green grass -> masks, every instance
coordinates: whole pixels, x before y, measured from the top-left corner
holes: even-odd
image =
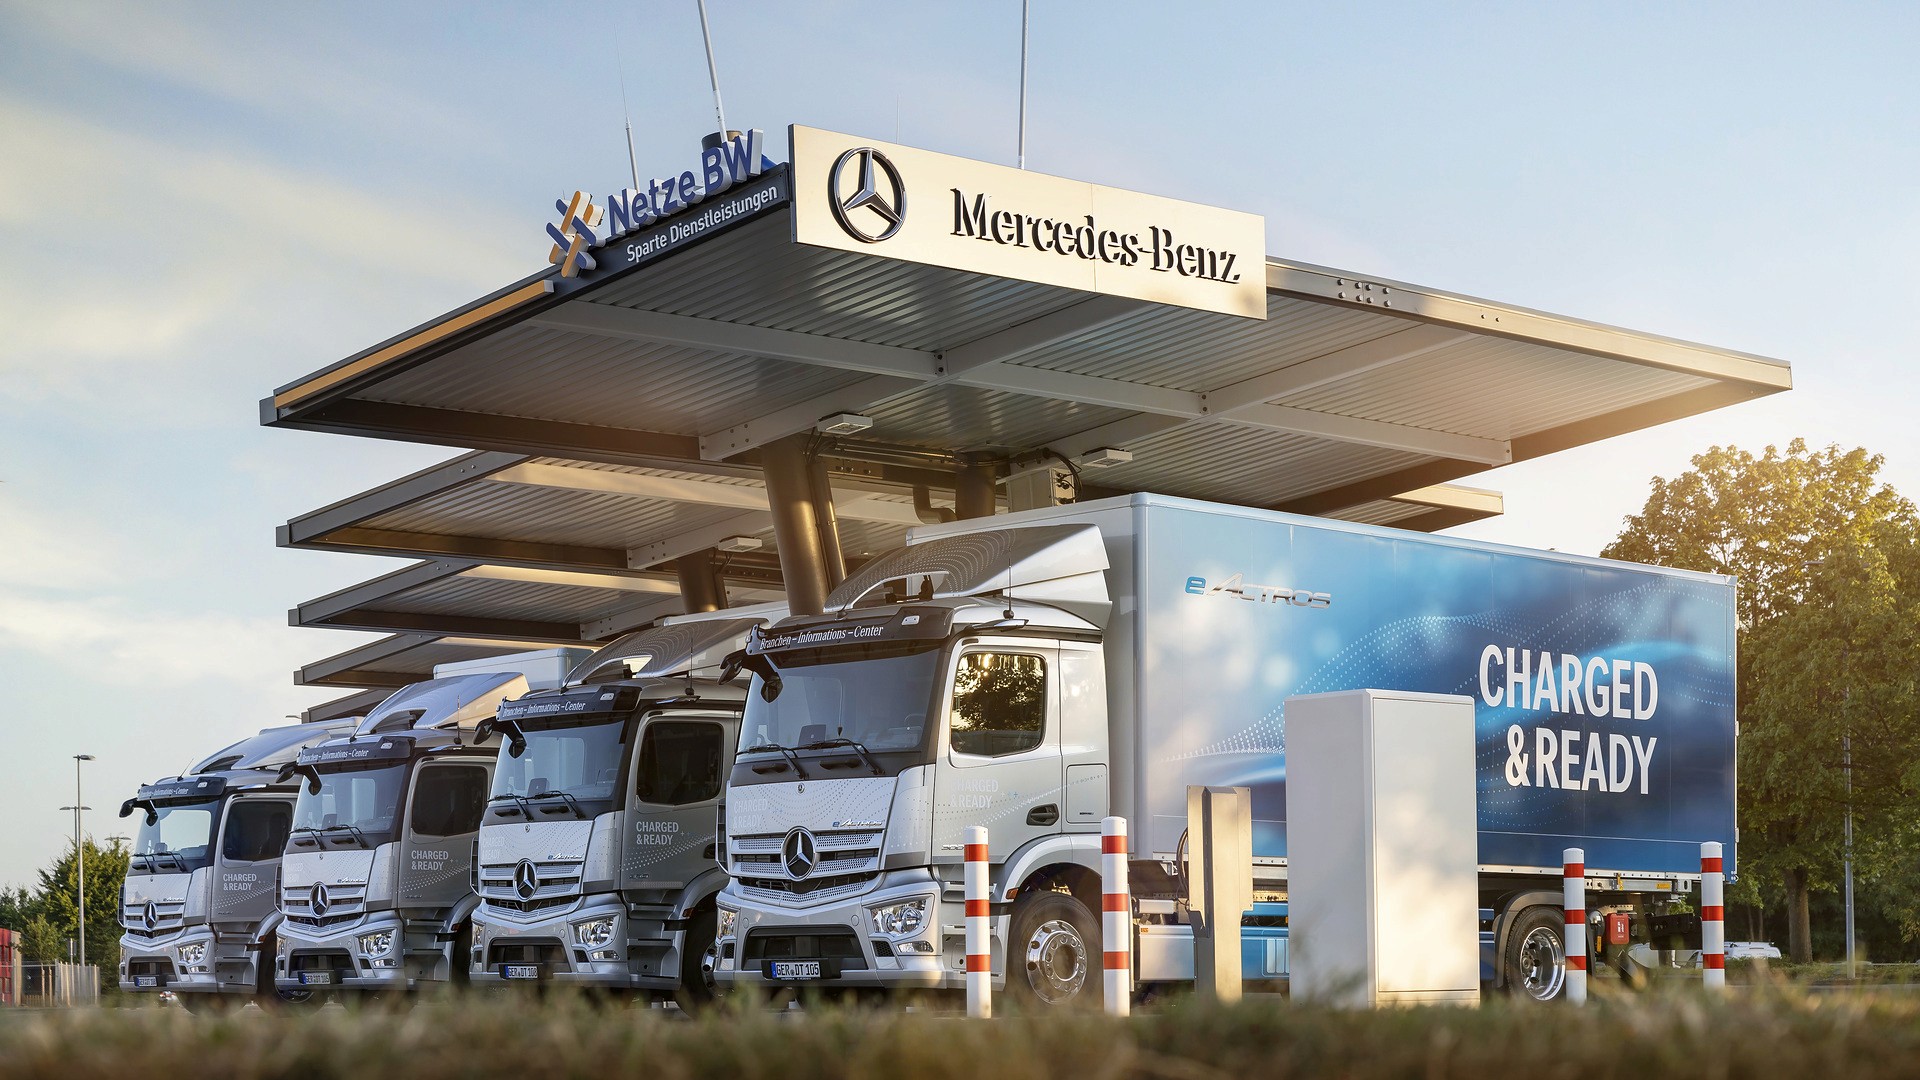
[[[1106,1078],[1551,1076],[1644,1079],[1651,1076],[1724,1077],[1790,1075],[1856,1079],[1911,1074],[1920,1060],[1920,1001],[1905,995],[1808,994],[1789,989],[1747,991],[1713,1002],[1694,989],[1600,1000],[1585,1010],[1520,1008],[1498,1001],[1480,1009],[1341,1012],[1260,998],[1226,1009],[1185,1000],[1119,1022],[1095,1015],[1012,1017],[981,1023],[954,1016],[890,1011],[818,1010],[802,1015],[736,1008],[687,1021],[665,1011],[472,1000],[413,1009],[193,1016],[176,1009],[140,1008],[0,1014],[0,1075],[11,1077],[153,1077],[172,1076],[416,1078],[504,1075],[536,1080],[565,1077],[760,1080],[879,1077],[1102,1080]]]

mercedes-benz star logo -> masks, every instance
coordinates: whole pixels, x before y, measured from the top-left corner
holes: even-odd
[[[330,907],[330,898],[325,883],[316,882],[311,888],[310,895],[310,910],[315,917],[323,917]]]
[[[787,834],[782,849],[784,866],[790,878],[798,881],[811,873],[817,864],[817,844],[815,836],[808,830],[802,827],[796,827]]]
[[[523,859],[516,866],[513,877],[514,890],[523,901],[532,899],[539,887],[539,878],[536,865],[530,860]]]
[[[865,243],[875,243],[889,239],[901,229],[907,212],[907,194],[899,172],[885,155],[869,146],[845,151],[836,161],[829,175],[828,192],[830,204],[836,220],[848,234]],[[842,186],[849,162],[858,159],[858,189],[850,196],[842,197]],[[886,177],[889,193],[883,195],[877,183],[878,173]],[[881,228],[875,233],[862,226],[877,218]],[[869,211],[857,216],[861,224],[856,224],[855,211]]]
[[[159,918],[157,907],[153,901],[149,900],[144,905],[141,916],[145,929],[150,932],[156,928]]]

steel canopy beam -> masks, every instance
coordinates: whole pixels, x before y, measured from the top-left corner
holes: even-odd
[[[578,301],[559,306],[527,320],[530,325],[591,335],[657,343],[770,358],[845,370],[923,379],[936,375],[940,358],[932,352],[723,321]]]

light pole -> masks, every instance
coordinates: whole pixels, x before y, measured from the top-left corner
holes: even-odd
[[[94,760],[94,756],[89,754],[75,754],[76,798],[73,808],[75,821],[74,839],[76,855],[78,886],[78,927],[79,961],[83,967],[87,962],[85,946],[86,896],[85,891],[84,848],[82,843],[81,812],[91,809],[83,804],[81,777],[81,762]]]
[[[1843,880],[1845,953],[1849,981],[1856,979],[1856,958],[1852,847],[1853,839],[1853,818],[1850,737],[1850,638],[1843,637],[1842,708],[1843,730],[1843,772],[1846,795],[1843,822]],[[1803,563],[1803,569],[1824,566],[1824,560],[1810,560]]]

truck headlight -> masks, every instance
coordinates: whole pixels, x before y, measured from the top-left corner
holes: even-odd
[[[358,944],[363,955],[371,958],[384,957],[392,950],[395,936],[394,930],[390,928],[358,936]]]
[[[573,924],[576,941],[581,945],[589,949],[601,949],[611,942],[614,932],[614,918],[604,917]]]
[[[737,917],[736,911],[719,906],[716,910],[716,938],[721,939],[729,938],[734,936]]]
[[[181,962],[187,965],[199,965],[204,958],[206,947],[205,943],[194,943],[181,946],[178,951]]]
[[[916,899],[884,906],[868,908],[877,931],[884,936],[895,937],[911,936],[918,933],[927,923],[927,898]]]

